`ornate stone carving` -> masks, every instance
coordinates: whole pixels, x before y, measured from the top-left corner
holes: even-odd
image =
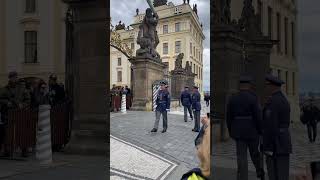
[[[175,63],[175,70],[182,69],[182,60],[184,56],[184,53],[180,53],[177,57]]]
[[[153,4],[155,8],[156,7],[161,6],[163,5],[166,5],[167,4],[167,0],[154,0]]]
[[[262,34],[261,29],[261,23],[260,16],[255,14],[255,12],[254,8],[252,4],[252,0],[244,0],[244,4],[242,12],[241,17],[238,22],[240,30],[247,33],[247,34],[251,36],[260,35]]]
[[[110,45],[118,50],[123,53],[126,57],[131,58],[133,54],[133,50],[129,47],[127,43],[124,43],[121,39],[121,38],[120,34],[116,31],[118,29],[114,29],[114,27],[110,22],[110,33],[111,31],[110,40]]]
[[[186,64],[185,69],[187,74],[192,74],[192,68],[190,64],[189,65],[189,61],[187,61]]]
[[[156,48],[159,43],[159,40],[156,29],[158,22],[159,18],[157,14],[155,13],[153,14],[152,10],[149,8],[147,8],[145,17],[144,18],[140,26],[139,27],[139,31],[137,39],[137,44],[139,44],[141,48],[136,51],[136,55],[142,57],[149,57],[155,59],[160,60],[160,54],[156,52]]]
[[[115,26],[115,30],[120,30],[125,29],[125,25],[123,22],[122,25],[120,20],[119,23],[119,24]]]

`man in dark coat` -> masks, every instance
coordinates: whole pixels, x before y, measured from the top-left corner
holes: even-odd
[[[168,91],[165,88],[166,83],[164,82],[160,82],[160,89],[158,92],[156,102],[157,107],[156,108],[156,120],[154,126],[154,128],[150,131],[153,132],[157,132],[158,127],[160,119],[161,114],[163,118],[163,129],[162,133],[165,133],[167,129],[167,113],[170,109],[170,95]]]
[[[264,106],[263,113],[263,151],[266,156],[266,161],[269,179],[272,180],[289,180],[289,161],[292,150],[291,138],[289,129],[290,123],[290,106],[286,98],[282,92],[280,87],[285,83],[273,75],[269,74],[265,77],[266,89],[268,96],[267,100]]]
[[[180,99],[182,104],[184,108],[184,121],[187,122],[187,114],[189,110],[190,118],[193,119],[191,108],[192,101],[191,94],[189,90],[189,88],[190,87],[186,86],[184,91],[181,93],[181,97]]]
[[[258,179],[265,175],[262,168],[260,165],[260,155],[258,150],[259,144],[259,137],[262,133],[262,114],[258,99],[256,95],[252,89],[252,77],[245,75],[240,77],[239,93],[231,97],[228,103],[227,110],[227,125],[229,132],[230,136],[236,141],[237,163],[238,169],[238,173],[237,180],[248,180],[248,163],[247,154],[248,148],[250,153],[251,159],[256,169]]]
[[[49,76],[49,91],[50,105],[53,106],[57,104],[62,103],[65,99],[65,92],[63,86],[59,85],[57,81],[57,76],[53,74]]]
[[[199,132],[200,128],[200,119],[201,103],[201,96],[198,90],[198,87],[196,86],[195,85],[193,89],[192,100],[192,109],[194,113],[194,117],[195,121],[194,128],[193,127],[192,131],[197,132]]]
[[[304,118],[306,120],[306,124],[308,133],[309,141],[312,143],[314,143],[316,139],[317,133],[317,123],[320,113],[319,109],[312,103],[314,103],[314,99],[310,99],[310,104],[305,105],[302,109]]]

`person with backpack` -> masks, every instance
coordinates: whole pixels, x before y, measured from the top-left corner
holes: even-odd
[[[199,133],[195,140],[195,144],[197,151],[197,155],[200,162],[198,168],[195,168],[189,171],[182,176],[181,180],[208,180],[211,172],[211,168],[210,149],[210,113],[207,113],[207,116],[201,118],[201,122],[203,125],[201,128]]]

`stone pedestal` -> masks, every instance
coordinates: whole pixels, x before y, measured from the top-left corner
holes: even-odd
[[[174,99],[180,99],[181,92],[184,90],[185,86],[189,86],[191,88],[193,85],[194,87],[194,82],[195,74],[186,72],[186,70],[184,69],[176,69],[172,71],[171,72],[171,97]]]
[[[268,37],[261,37],[258,39],[254,39],[248,40],[245,44],[247,52],[249,62],[247,65],[247,73],[254,77],[254,83],[256,87],[256,92],[259,98],[261,103],[264,103],[265,91],[265,76],[268,72],[270,67],[270,57],[271,49],[274,44],[273,40],[272,42]]]
[[[152,111],[152,95],[153,97],[152,89],[152,85],[155,81],[164,79],[164,72],[166,65],[161,62],[155,60],[150,58],[142,58],[136,57],[132,59],[131,60],[134,77],[132,82],[133,86],[133,105],[131,109],[133,110],[140,111]]]
[[[213,95],[214,99],[213,103],[214,111],[221,119],[220,128],[220,136],[222,141],[227,140],[228,137],[225,118],[226,106],[229,97],[238,91],[238,85],[239,77],[241,73],[243,68],[242,55],[242,44],[243,40],[241,36],[238,34],[237,29],[230,25],[216,25],[213,29],[214,36],[212,37],[214,38],[212,46],[213,46],[213,78]]]
[[[92,155],[107,155],[107,142],[109,142],[107,124],[109,117],[107,117],[107,98],[106,94],[109,70],[108,51],[107,45],[109,40],[108,35],[108,15],[109,9],[105,0],[93,0],[89,1],[85,0],[64,0],[74,12],[74,39],[73,60],[74,78],[74,115],[73,128],[71,140],[66,149],[67,153],[85,154]]]
[[[172,99],[179,99],[182,91],[183,91],[184,87],[186,86],[187,82],[186,71],[185,73],[184,69],[176,69],[171,72],[171,95]]]

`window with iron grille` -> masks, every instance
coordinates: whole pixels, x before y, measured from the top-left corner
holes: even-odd
[[[163,43],[163,54],[168,54],[168,43]]]
[[[118,66],[121,66],[122,62],[121,64],[121,58],[118,58]]]
[[[288,19],[286,16],[285,21],[285,25],[284,23],[285,29],[285,53],[287,56],[288,52]]]
[[[272,8],[270,7],[268,7],[268,35],[272,38],[273,23],[272,14],[273,16],[272,12]]]
[[[36,63],[38,62],[37,51],[37,31],[26,31],[24,32],[25,46],[25,63]]]
[[[277,40],[279,40],[279,42],[277,46],[277,50],[279,54],[281,51],[281,41],[282,43],[281,38],[281,18],[280,13],[277,13]]]
[[[176,23],[175,24],[175,32],[179,32],[180,30],[180,22]]]
[[[118,82],[122,82],[122,71],[118,71],[117,74],[117,80]]]
[[[180,53],[181,51],[181,41],[176,41],[175,44],[175,53]]]
[[[28,13],[34,13],[36,9],[36,0],[26,0],[25,3],[26,1],[25,8],[25,12]]]
[[[292,48],[292,56],[295,57],[295,25],[293,21],[291,24],[291,32],[292,38],[291,36],[292,42],[291,46],[292,44],[292,46],[291,50]]]
[[[163,25],[163,34],[167,34],[168,32],[168,25]]]

